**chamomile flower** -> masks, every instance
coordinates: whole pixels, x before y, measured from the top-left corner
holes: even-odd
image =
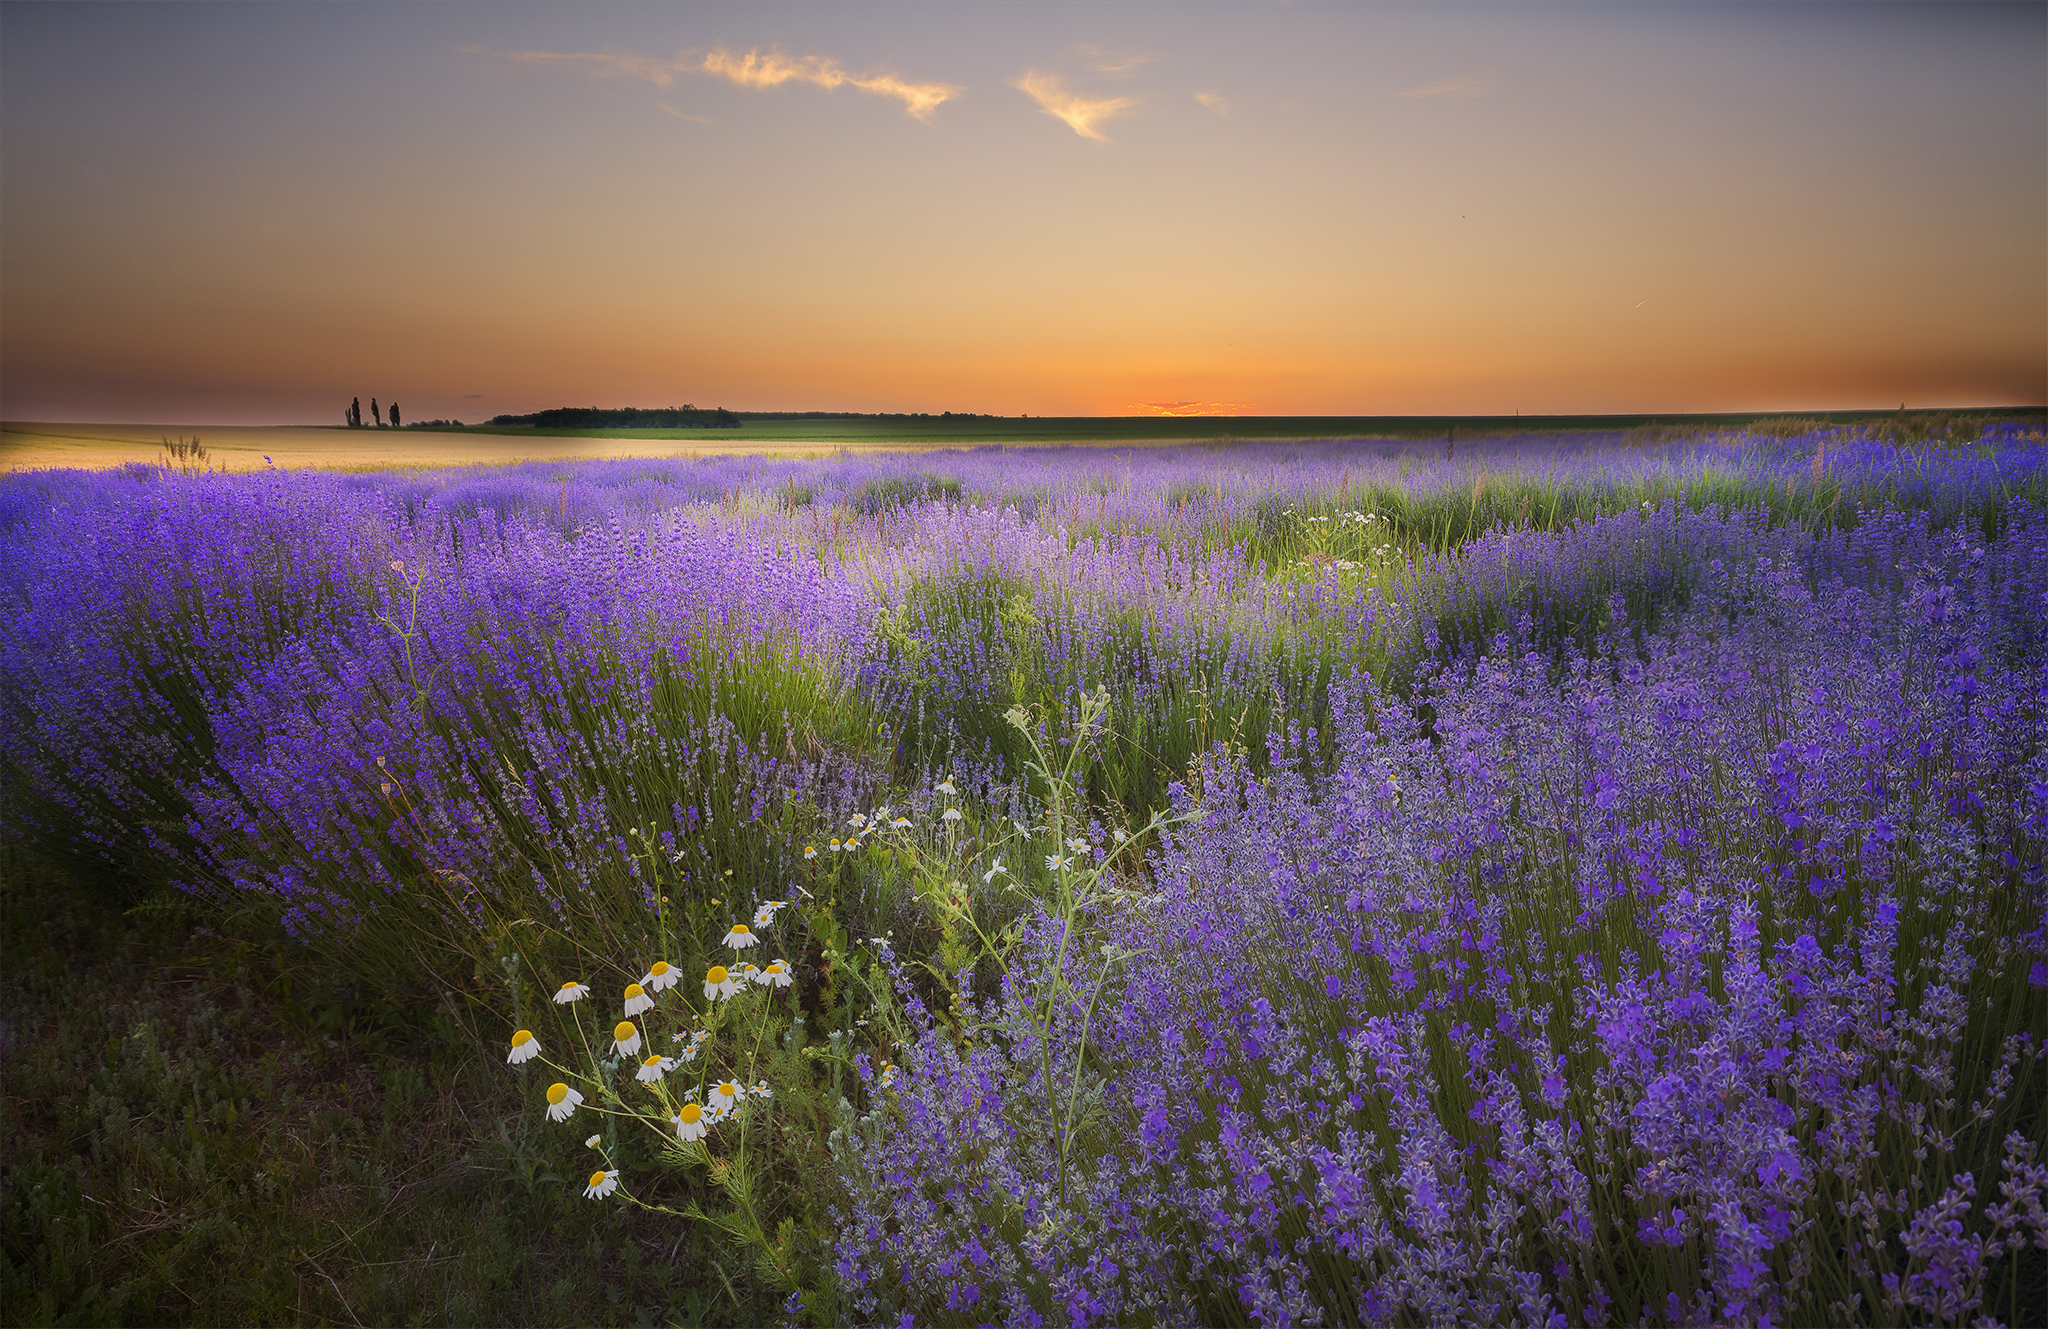
[[[564,1083],[557,1082],[546,1091],[546,1098],[549,1105],[548,1115],[551,1120],[559,1123],[567,1120],[584,1098],[579,1092]]]
[[[642,1038],[636,1025],[630,1021],[621,1021],[614,1028],[614,1049],[619,1056],[634,1056],[642,1045]]]
[[[1066,846],[1073,854],[1085,854],[1091,847],[1087,841],[1077,838],[1070,838],[1065,841]]]
[[[817,858],[817,851],[815,847],[807,844],[804,847],[802,856],[808,860]]]
[[[681,1108],[678,1114],[671,1119],[677,1128],[679,1139],[686,1142],[703,1139],[707,1132],[709,1124],[704,1109],[696,1103],[686,1103]]]
[[[1000,875],[1009,875],[1000,857],[993,859],[992,867],[981,877],[985,885],[992,884],[994,878]]]
[[[723,966],[714,965],[708,970],[704,983],[704,994],[707,999],[730,998],[740,990],[740,981]]]
[[[521,1029],[512,1034],[507,1060],[511,1064],[521,1064],[540,1054],[541,1046],[530,1030]]]
[[[619,1172],[615,1169],[597,1171],[592,1174],[584,1193],[587,1199],[600,1199],[610,1196],[617,1188]]]
[[[563,984],[554,995],[553,1000],[556,1004],[569,1004],[580,1000],[587,996],[591,990],[589,986],[579,982],[571,981]]]
[[[841,840],[837,837],[833,837],[829,842],[829,852],[837,853],[842,851],[843,846]]]
[[[904,816],[898,816],[891,824],[894,828],[901,829],[909,828],[912,824],[911,819]]]
[[[586,1148],[594,1149],[598,1147],[602,1138],[601,1134],[593,1134],[585,1140],[584,1144]]]
[[[654,1001],[638,983],[627,984],[624,990],[624,1014],[629,1017],[633,1016],[653,1007]]]
[[[709,1099],[714,1119],[721,1119],[734,1113],[746,1096],[746,1090],[735,1081],[722,1081],[711,1089]]]
[[[941,816],[941,821],[948,823],[956,823],[962,820],[964,814],[956,807],[947,807]]]
[[[772,926],[774,918],[779,911],[788,907],[788,902],[779,900],[771,900],[763,903],[756,912],[753,925],[757,928],[766,928]]]
[[[950,778],[939,783],[935,788],[937,792],[942,793],[950,797],[957,797],[958,791]]]
[[[681,1063],[691,1062],[696,1058],[703,1044],[710,1036],[708,1031],[698,1030],[686,1035],[678,1033],[671,1036],[674,1042],[686,1044],[676,1052],[676,1060]]]
[[[744,950],[757,945],[759,940],[746,923],[734,923],[724,939],[725,944],[736,950]]]
[[[779,988],[787,988],[793,984],[793,976],[786,961],[777,959],[753,974],[754,981],[764,986]]]
[[[676,985],[680,979],[680,970],[664,961],[657,961],[651,967],[649,971],[640,981],[643,986],[652,991],[658,993]]]
[[[760,1080],[748,1090],[750,1096],[759,1099],[771,1099],[773,1094],[766,1080]]]
[[[846,823],[848,827],[856,829],[863,828],[866,824],[866,819],[862,814],[856,813],[850,817]]]
[[[635,1076],[636,1080],[642,1083],[651,1084],[657,1083],[666,1072],[674,1068],[675,1063],[670,1059],[659,1054],[653,1054],[645,1058]]]
[[[892,1087],[897,1076],[897,1067],[892,1063],[885,1062],[877,1082],[880,1088],[885,1090]]]
[[[1057,871],[1070,866],[1072,861],[1070,857],[1063,857],[1059,855],[1047,855],[1045,859],[1047,871]]]
[[[738,973],[742,986],[758,981],[761,970],[754,964],[750,962],[740,967]]]

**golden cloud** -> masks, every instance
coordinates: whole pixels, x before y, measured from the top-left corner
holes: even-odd
[[[837,60],[824,56],[790,57],[778,50],[734,52],[720,47],[696,58],[687,50],[668,60],[629,51],[611,49],[587,53],[529,51],[507,52],[505,57],[518,62],[571,68],[599,78],[623,77],[641,80],[666,89],[683,74],[700,73],[721,77],[746,88],[767,89],[791,82],[808,83],[831,91],[843,85],[899,100],[911,116],[927,121],[936,108],[964,91],[960,86],[936,82],[916,83],[884,70],[858,75],[848,72]],[[664,105],[663,109],[688,120],[696,118]],[[467,52],[482,53],[478,48],[466,47]]]
[[[1131,97],[1089,98],[1067,91],[1058,74],[1032,70],[1013,80],[1012,85],[1036,100],[1045,112],[1061,120],[1081,136],[1103,142],[1109,141],[1096,127],[1097,123],[1136,105],[1138,99]]]
[[[1211,92],[1195,93],[1195,99],[1206,108],[1219,115],[1229,116],[1229,101],[1223,95]]]

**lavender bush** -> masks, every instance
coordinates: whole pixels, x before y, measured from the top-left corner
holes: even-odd
[[[0,744],[7,830],[25,842],[276,918],[366,973],[424,973],[563,1048],[550,995],[566,980],[631,984],[648,955],[702,973],[729,918],[786,898],[790,988],[733,1075],[769,1074],[777,1108],[738,1190],[717,1148],[605,1150],[626,1178],[589,1189],[658,1200],[664,1184],[757,1254],[814,1318],[875,1322],[2029,1323],[2048,1309],[2048,1169],[2038,1155],[2048,1019],[2048,469],[2039,432],[2003,427],[1906,446],[1865,431],[1782,430],[1654,443],[1602,435],[1461,443],[1456,467],[1413,445],[1350,442],[560,466],[386,476],[36,473],[0,481]],[[648,1090],[612,1065],[584,1088],[622,1112]],[[745,1201],[743,1220],[690,1188],[706,1176]]]

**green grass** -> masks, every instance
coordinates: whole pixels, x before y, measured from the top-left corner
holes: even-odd
[[[251,919],[215,923],[225,935],[207,935],[178,902],[113,909],[103,884],[56,877],[10,854],[0,869],[5,935],[3,1161],[0,1166],[0,1321],[8,1324],[767,1323],[776,1304],[740,1254],[719,1247],[699,1224],[584,1201],[581,1186],[592,1165],[580,1132],[546,1127],[516,1073],[455,1003],[426,991],[371,991]]]

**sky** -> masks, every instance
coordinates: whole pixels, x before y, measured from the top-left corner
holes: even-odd
[[[0,2],[0,419],[148,423],[338,423],[350,398],[399,400],[409,421],[590,405],[1059,415],[1635,413],[2048,403],[2048,6],[2036,4],[922,4],[33,4]]]

